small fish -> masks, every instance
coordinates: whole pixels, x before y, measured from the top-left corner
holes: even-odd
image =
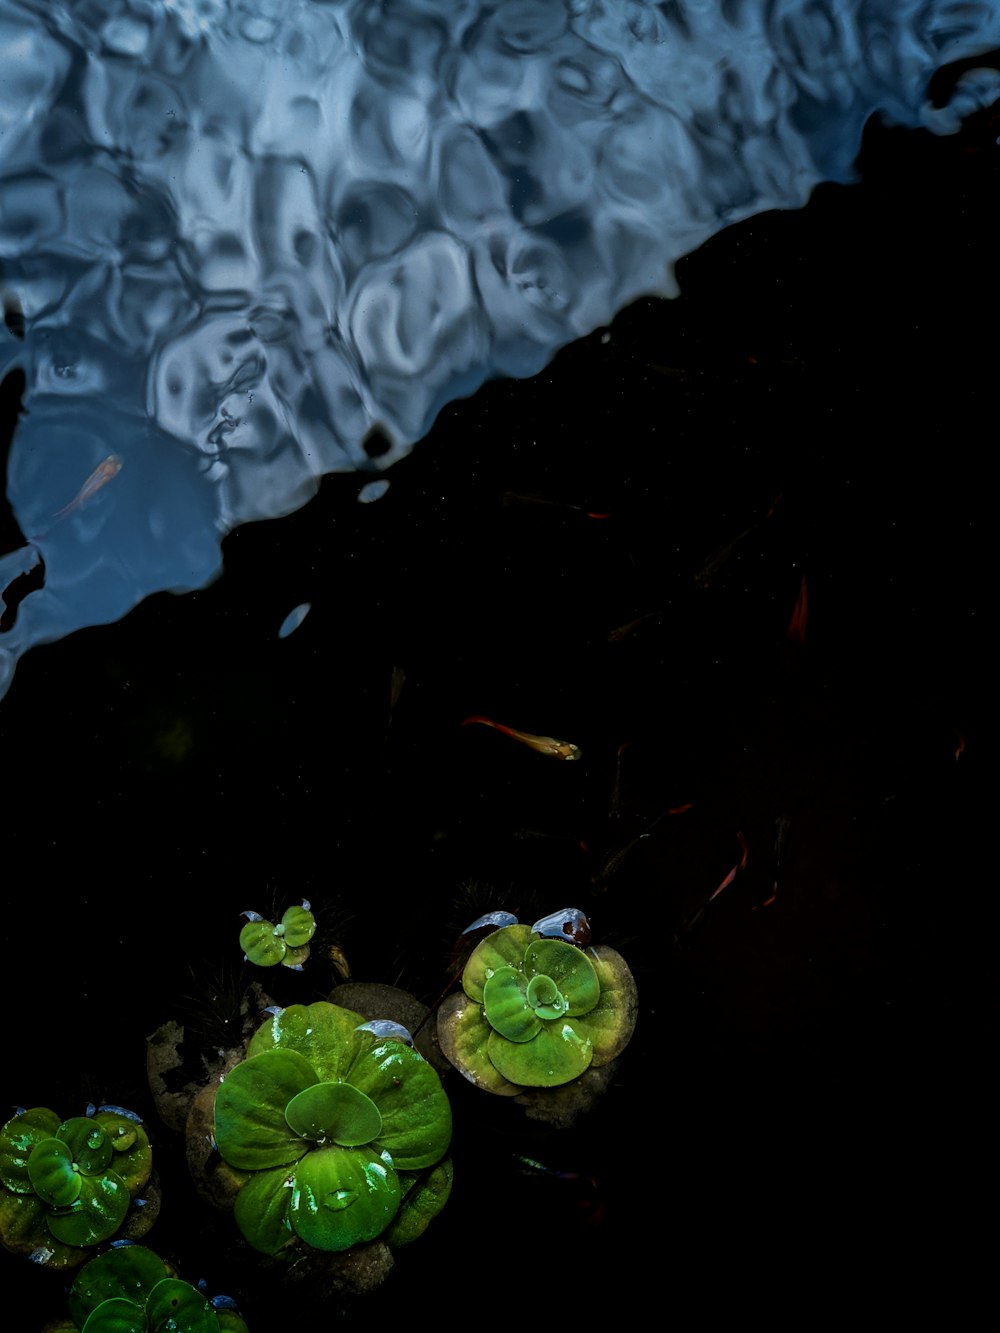
[[[595,1177],[579,1171],[554,1168],[534,1158],[519,1154],[512,1154],[515,1166],[521,1175],[547,1182],[552,1188],[551,1202],[558,1208],[560,1204],[571,1208],[580,1222],[591,1227],[599,1226],[605,1215],[605,1204],[601,1189]]]
[[[462,725],[482,724],[495,729],[541,754],[564,760],[577,760],[581,758],[581,749],[571,742],[560,741],[551,737],[535,735],[511,728],[479,715],[472,715],[463,720]]]
[[[806,576],[802,575],[800,586],[787,629],[787,636],[793,641],[801,645],[805,643],[808,617],[808,597]]]
[[[615,628],[608,632],[607,642],[620,642],[637,629],[648,622],[660,619],[662,611],[656,610],[644,613],[630,621]]]
[[[780,492],[772,502],[764,518],[750,524],[729,541],[714,549],[693,578],[697,586],[704,589],[711,587],[736,550],[754,533],[772,518],[782,497]]]
[[[98,465],[86,480],[75,497],[65,506],[56,512],[53,519],[62,519],[88,502],[90,498],[117,475],[123,466],[122,457],[112,453]]]
[[[733,883],[739,873],[746,868],[748,857],[748,849],[745,837],[742,831],[737,831],[736,836],[741,852],[740,860],[733,866],[720,883],[704,901],[680,926],[674,936],[675,944],[691,931],[703,918],[710,904],[728,887]]]
[[[588,519],[605,519],[612,516],[610,512],[588,510],[583,506],[545,498],[537,494],[528,494],[511,491],[505,491],[500,499],[503,507],[532,508],[541,508],[560,511],[569,511],[582,514]]]

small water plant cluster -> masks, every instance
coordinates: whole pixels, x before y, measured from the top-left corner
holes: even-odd
[[[202,1291],[179,1278],[154,1251],[143,1246],[122,1242],[90,1261],[80,1270],[67,1295],[71,1319],[49,1327],[52,1333],[178,1333],[248,1333],[248,1327],[228,1297],[207,1298]]]
[[[276,1010],[250,1041],[245,1059],[223,1077],[215,1097],[214,1134],[219,1154],[236,1176],[235,1220],[249,1243],[265,1254],[292,1253],[304,1245],[320,1251],[343,1251],[381,1236],[393,1247],[415,1239],[446,1203],[451,1184],[451,1163],[446,1157],[452,1130],[451,1108],[437,1073],[415,1049],[383,1031],[374,1031],[361,1015],[325,1001]]]
[[[0,1239],[7,1248],[53,1267],[70,1267],[83,1261],[84,1250],[119,1235],[128,1221],[139,1235],[151,1225],[156,1211],[150,1208],[143,1218],[140,1195],[152,1172],[152,1155],[148,1138],[137,1116],[120,1108],[105,1106],[87,1115],[64,1120],[44,1106],[20,1111],[0,1128]]]
[[[252,910],[241,913],[249,919],[240,931],[239,942],[248,961],[263,967],[281,965],[296,970],[301,970],[309,955],[309,942],[315,933],[316,925],[310,902],[305,898],[300,906],[292,906],[285,911],[279,923],[271,923]]]
[[[469,1081],[490,1092],[512,1097],[528,1088],[556,1088],[573,1082],[590,1068],[606,1065],[624,1050],[635,1028],[637,999],[635,982],[622,956],[608,946],[590,946],[590,925],[579,909],[566,909],[529,924],[506,924],[481,939],[472,952],[462,973],[462,992],[446,999],[438,1014],[438,1037],[446,1057]]]

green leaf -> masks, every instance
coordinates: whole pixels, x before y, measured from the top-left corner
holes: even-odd
[[[112,1153],[112,1147],[107,1135],[99,1124],[92,1118],[74,1117],[62,1123],[55,1137],[66,1143],[79,1170],[87,1175],[97,1174],[110,1164]]]
[[[28,1255],[38,1264],[50,1269],[66,1269],[79,1264],[83,1257],[81,1250],[61,1243],[54,1238],[47,1225],[49,1210],[36,1195],[16,1194],[6,1190],[0,1190],[0,1242],[12,1252]]]
[[[247,1059],[230,1072],[218,1088],[215,1105],[215,1138],[221,1155],[231,1165],[241,1169],[256,1170],[288,1165],[301,1156],[308,1146],[291,1128],[285,1118],[285,1108],[296,1095],[319,1081],[308,1061],[294,1051],[272,1049]]]
[[[111,1161],[114,1170],[125,1182],[133,1199],[148,1181],[152,1172],[152,1151],[146,1131],[142,1125],[115,1111],[102,1110],[95,1113],[92,1119],[107,1135],[111,1145],[113,1154]]]
[[[385,1241],[395,1248],[410,1243],[422,1234],[433,1219],[444,1207],[450,1195],[453,1179],[452,1158],[448,1157],[431,1170],[415,1176],[399,1176],[404,1191],[403,1200],[395,1218],[384,1234]]]
[[[566,1014],[568,1007],[568,1002],[559,990],[552,978],[544,974],[535,974],[527,984],[525,995],[527,1002],[538,1018],[546,1020],[560,1018]]]
[[[577,1020],[563,1019],[543,1024],[540,1032],[532,1041],[522,1044],[510,1042],[494,1031],[488,1041],[489,1059],[504,1078],[526,1087],[550,1087],[562,1085],[577,1077],[591,1064],[592,1046],[589,1039],[580,1035],[574,1025]]]
[[[541,1023],[526,999],[527,981],[515,967],[505,966],[498,969],[486,980],[483,990],[483,1002],[488,1023],[504,1037],[513,1042],[528,1042],[541,1030]]]
[[[219,1310],[217,1314],[218,1324],[220,1333],[249,1333],[249,1329],[241,1316],[234,1311],[228,1310]]]
[[[273,966],[281,962],[285,955],[287,947],[283,938],[276,936],[274,923],[262,920],[247,922],[240,931],[239,943],[249,961],[259,966]]]
[[[474,1000],[482,1001],[485,983],[489,976],[501,967],[512,966],[521,969],[525,951],[531,941],[532,933],[530,926],[520,924],[506,927],[494,932],[479,943],[473,951],[463,972],[462,985],[467,995]]]
[[[310,954],[310,946],[306,944],[296,948],[288,947],[284,957],[281,961],[283,966],[291,969],[301,968],[308,958]]]
[[[308,943],[315,933],[316,925],[315,919],[311,911],[301,906],[292,906],[284,913],[281,924],[285,927],[284,939],[290,948],[296,949]]]
[[[596,1067],[605,1064],[623,1051],[634,1031],[638,1013],[638,997],[636,985],[630,970],[621,955],[607,946],[598,946],[590,951],[595,970],[599,977],[601,992],[598,1004],[584,1016],[573,1019],[577,1031],[591,1040],[593,1047],[593,1062]]]
[[[180,1279],[168,1277],[159,1282],[153,1289],[146,1303],[146,1312],[150,1333],[218,1333],[218,1319],[210,1303],[198,1290]]]
[[[230,1310],[218,1310],[217,1315],[220,1333],[249,1333],[248,1327],[240,1315]]]
[[[307,1006],[292,1005],[273,1015],[254,1035],[248,1047],[249,1056],[254,1056],[273,1047],[297,1052],[307,1060],[316,1073],[316,1081],[348,1081],[347,1072],[359,1049],[355,1033],[357,1026],[365,1021],[362,1016],[325,1001],[320,1001]]]
[[[295,1168],[291,1166],[255,1173],[240,1190],[235,1202],[234,1215],[238,1226],[249,1243],[264,1254],[275,1254],[295,1238],[289,1218],[289,1209]]]
[[[309,1140],[328,1140],[345,1147],[357,1147],[370,1142],[378,1137],[382,1126],[382,1118],[375,1104],[363,1093],[345,1083],[326,1082],[313,1085],[294,1097],[285,1109],[285,1120],[295,1133]]]
[[[437,1026],[438,1038],[443,1053],[453,1066],[468,1080],[484,1090],[503,1096],[516,1096],[521,1090],[518,1086],[504,1079],[489,1059],[488,1040],[492,1030],[487,1022],[480,1002],[470,999],[462,992],[448,997],[439,1008]]]
[[[143,1309],[131,1301],[121,1297],[115,1297],[104,1301],[94,1309],[82,1327],[82,1333],[147,1333],[149,1326]]]
[[[82,1177],[74,1167],[71,1148],[59,1138],[45,1139],[34,1148],[28,1160],[28,1173],[34,1191],[43,1202],[51,1207],[67,1207],[75,1202],[82,1189]]]
[[[79,1197],[67,1208],[58,1208],[50,1212],[48,1219],[49,1229],[56,1238],[66,1244],[85,1247],[111,1238],[121,1225],[128,1211],[131,1200],[127,1186],[115,1172],[108,1170],[97,1176],[80,1176],[81,1186]]]
[[[306,1243],[320,1250],[343,1251],[359,1242],[373,1239],[385,1229],[397,1213],[402,1190],[396,1172],[390,1164],[366,1150],[334,1147],[310,1152],[296,1167],[289,1218],[295,1230]]]
[[[527,976],[544,975],[549,976],[569,1003],[567,1012],[570,1017],[589,1012],[597,1004],[600,997],[600,982],[592,962],[581,949],[559,940],[543,938],[533,941],[525,951],[524,968]]]
[[[113,1249],[89,1261],[78,1274],[69,1292],[69,1309],[76,1325],[81,1326],[88,1315],[102,1302],[118,1297],[141,1299],[142,1303],[155,1284],[168,1275],[164,1262],[151,1250],[141,1245],[129,1245]]]
[[[55,1138],[60,1123],[57,1115],[47,1108],[37,1107],[25,1111],[6,1122],[0,1132],[0,1179],[7,1188],[19,1194],[30,1194],[34,1193],[27,1167],[28,1158],[33,1149],[45,1139]]]
[[[435,1070],[413,1049],[393,1040],[375,1039],[375,1045],[367,1046],[372,1034],[358,1033],[364,1050],[348,1073],[349,1082],[371,1099],[381,1115],[382,1126],[378,1139],[379,1146],[388,1150],[397,1169],[418,1170],[437,1162],[447,1150],[451,1137],[452,1117],[450,1104]]]

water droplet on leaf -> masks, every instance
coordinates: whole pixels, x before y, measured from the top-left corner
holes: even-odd
[[[332,1211],[343,1211],[352,1205],[358,1198],[357,1192],[349,1189],[339,1189],[326,1196],[325,1207]]]

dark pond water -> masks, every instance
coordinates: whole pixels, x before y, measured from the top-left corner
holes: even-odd
[[[239,1300],[252,1330],[310,1326],[340,1312],[352,1323],[429,1311],[436,1323],[603,1313],[646,1296],[711,1312],[851,1308],[863,1290],[888,1307],[920,1271],[922,1300],[957,1299],[951,1276],[978,1268],[976,1236],[954,1212],[956,1192],[981,1173],[996,1015],[989,784],[994,504],[984,459],[995,409],[995,339],[983,329],[997,303],[998,121],[986,110],[950,138],[870,125],[855,186],[823,185],[802,211],[769,213],[728,228],[678,265],[679,300],[640,300],[529,379],[495,381],[443,411],[376,504],[356,503],[364,477],[332,475],[297,513],[235,529],[223,543],[224,576],[189,596],[151,595],[120,623],[86,629],[25,656],[1,708],[8,1039],[0,1101],[77,1113],[88,1101],[124,1104],[148,1115],[167,1188],[151,1244]],[[336,978],[327,950],[341,948],[356,978],[396,983],[430,1003],[445,983],[456,933],[486,906],[507,906],[526,919],[571,903],[630,961],[640,989],[640,1023],[604,1100],[570,1130],[554,1131],[453,1078],[455,1190],[447,1209],[374,1296],[317,1307],[311,1293],[278,1291],[187,1183],[180,1142],[157,1125],[145,1079],[145,1037],[168,1017],[226,1017],[211,996],[241,993],[253,974],[235,943],[245,907],[266,912],[307,896],[318,913],[319,944],[303,975],[280,977],[281,1001],[321,998]],[[0,1253],[9,1309],[28,1299],[31,1329],[63,1310],[61,1279]],[[583,761],[563,765],[462,720],[474,714],[578,743]],[[710,905],[704,903],[742,854],[747,866]],[[16,370],[4,383],[9,427],[20,396]],[[294,633],[277,634],[288,611],[311,607]],[[553,1174],[526,1174],[523,1157],[546,1163]]]

